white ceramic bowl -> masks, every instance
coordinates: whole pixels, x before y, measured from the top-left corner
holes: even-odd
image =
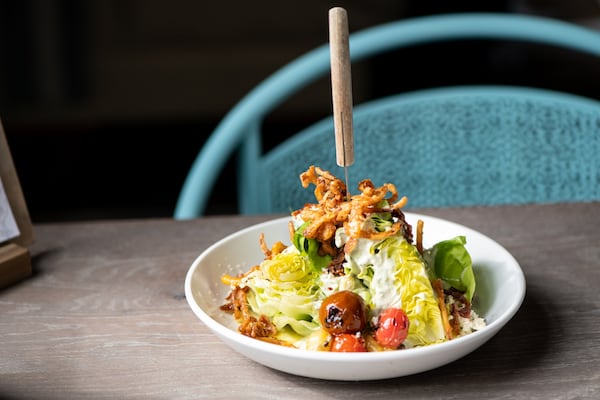
[[[260,233],[264,233],[267,244],[271,244],[278,240],[289,244],[288,218],[282,218],[255,225],[233,234],[217,242],[206,250],[193,262],[186,276],[185,287],[186,298],[191,308],[201,321],[228,345],[240,353],[257,362],[269,367],[292,374],[315,378],[339,380],[370,380],[397,377],[417,373],[438,367],[462,357],[476,349],[497,333],[517,312],[525,296],[525,281],[523,273],[516,260],[501,246],[491,239],[467,227],[448,221],[418,214],[406,213],[406,220],[415,227],[418,219],[424,220],[424,246],[428,247],[439,241],[462,235],[466,236],[468,249],[472,257],[477,284],[476,297],[473,307],[488,322],[485,328],[471,334],[450,341],[425,347],[394,351],[365,353],[340,353],[307,351],[279,346],[247,337],[237,332],[237,324],[230,315],[219,309],[230,289],[219,280],[224,273],[235,274],[246,271],[263,259],[258,240]]]

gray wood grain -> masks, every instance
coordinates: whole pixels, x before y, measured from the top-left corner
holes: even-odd
[[[425,210],[417,211],[462,223],[495,239],[517,258],[527,277],[527,294],[521,310],[495,338],[468,356],[435,370],[403,378],[368,382],[331,382],[298,377],[269,369],[244,358],[224,345],[193,315],[184,297],[183,283],[188,268],[197,255],[215,241],[236,230],[271,217],[212,217],[193,221],[151,220],[111,221],[39,225],[35,227],[37,241],[33,247],[34,276],[0,292],[0,399],[183,399],[196,398],[327,399],[424,398],[432,399],[557,398],[600,398],[600,217],[600,203],[532,206]]]

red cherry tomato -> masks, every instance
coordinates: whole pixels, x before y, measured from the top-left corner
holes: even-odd
[[[321,306],[319,315],[321,324],[326,331],[332,334],[355,333],[364,329],[366,325],[366,309],[363,299],[357,294],[350,291],[346,290],[337,292],[331,295],[324,300]]]
[[[402,309],[394,308],[387,309],[380,315],[377,329],[375,332],[375,340],[382,346],[390,348],[398,348],[405,340],[408,334],[409,324],[409,320],[406,314]]]
[[[330,351],[335,352],[367,352],[365,342],[362,336],[358,336],[354,334],[342,334],[334,335],[333,338]]]

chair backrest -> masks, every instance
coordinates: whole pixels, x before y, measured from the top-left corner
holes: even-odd
[[[432,89],[396,95],[356,106],[354,111],[355,163],[351,168],[351,193],[358,180],[369,177],[378,185],[387,182],[395,183],[401,195],[407,195],[410,207],[512,204],[534,202],[587,201],[600,199],[600,164],[598,155],[600,148],[600,103],[572,95],[531,88],[481,86]],[[240,150],[238,174],[239,212],[245,214],[287,212],[313,200],[312,190],[301,188],[298,175],[313,163],[341,176],[341,169],[335,165],[333,126],[332,117],[320,122],[287,140],[267,154],[261,151],[261,124],[266,115],[294,93],[329,72],[329,47],[325,44],[288,64],[264,81],[239,102],[224,118],[202,148],[186,179],[175,210],[175,218],[184,219],[202,215],[214,183],[226,161],[236,149]],[[371,28],[352,34],[350,38],[350,51],[352,63],[403,46],[461,39],[508,39],[553,45],[600,56],[600,33],[564,22],[526,15],[474,13],[439,15],[399,21]]]

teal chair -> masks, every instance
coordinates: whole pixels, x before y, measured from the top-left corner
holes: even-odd
[[[355,164],[350,167],[350,191],[356,192],[356,184],[364,178],[371,178],[375,184],[394,183],[400,194],[409,197],[408,208],[590,201],[600,200],[600,103],[590,99],[555,91],[513,86],[463,86],[431,89],[399,94],[356,105],[354,109]],[[261,151],[261,124],[266,115],[290,96],[318,78],[329,74],[329,46],[324,44],[280,69],[254,89],[229,112],[208,139],[192,166],[176,205],[175,219],[187,219],[203,215],[212,188],[221,170],[234,151],[239,150],[238,183],[239,213],[248,214],[288,212],[314,200],[312,189],[302,189],[298,176],[313,163],[343,178],[343,170],[336,166],[332,117],[321,121],[293,136],[267,153]],[[441,41],[469,39],[496,39],[524,41],[567,48],[600,57],[600,34],[572,24],[539,17],[509,14],[482,14],[476,13],[429,16],[389,23],[351,34],[350,51],[352,63],[397,48]]]

